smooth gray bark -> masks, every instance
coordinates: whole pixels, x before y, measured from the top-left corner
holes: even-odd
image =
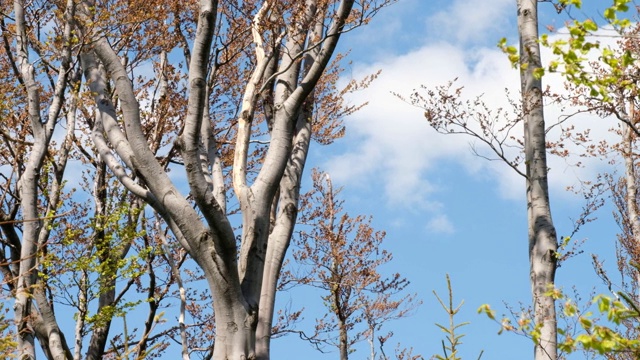
[[[263,274],[264,278],[259,305],[259,314],[256,344],[257,359],[268,359],[270,352],[271,331],[273,320],[278,279],[284,258],[288,249],[297,218],[299,196],[302,177],[311,139],[314,95],[312,91],[299,111],[293,141],[293,147],[279,187],[278,202],[279,209],[275,215],[270,214],[272,228],[269,235]],[[325,8],[319,9],[313,0],[307,2],[309,22],[314,17],[324,19]],[[318,50],[306,52],[302,69],[308,73],[310,66],[317,60]],[[324,21],[316,21],[315,26],[311,26],[310,37],[314,39],[322,39]],[[323,15],[318,17],[317,12]],[[275,205],[272,210],[276,210]]]
[[[312,31],[308,26],[318,14],[316,0],[307,0],[304,5],[307,12],[301,23],[291,24],[281,36],[286,51],[265,51],[259,30],[260,21],[270,8],[269,1],[257,12],[252,31],[256,54],[256,66],[246,87],[238,124],[232,184],[242,212],[242,241],[238,257],[234,232],[226,216],[220,164],[211,140],[207,138],[208,105],[207,72],[216,21],[217,1],[202,0],[194,44],[189,56],[189,99],[184,131],[176,144],[183,157],[190,189],[198,211],[181,195],[153,154],[141,129],[140,108],[133,91],[133,86],[119,58],[102,34],[86,34],[95,37],[93,51],[83,56],[83,69],[95,98],[99,116],[93,131],[93,138],[102,158],[122,183],[133,193],[145,200],[163,217],[180,243],[203,270],[211,291],[216,319],[216,342],[213,352],[213,359],[268,359],[270,334],[277,281],[295,223],[300,180],[311,136],[310,117],[301,108],[328,64],[354,4],[354,0],[343,0],[336,7],[317,47],[317,53],[301,75],[299,58],[307,52],[307,38]],[[252,185],[247,182],[247,157],[256,102],[264,84],[276,84],[272,105],[273,113],[270,141],[263,164]],[[117,122],[116,109],[107,95],[105,71],[113,80],[122,113],[124,133]],[[272,57],[282,55],[276,73],[267,71]],[[275,203],[277,208],[275,224],[270,223]],[[259,327],[262,341],[255,339]],[[135,173],[140,181],[135,181],[129,172]]]
[[[339,346],[340,360],[348,360],[349,349],[348,338],[348,331],[345,324],[344,320],[340,318],[338,321],[339,339]]]
[[[625,194],[627,217],[629,224],[630,232],[634,238],[636,243],[640,243],[640,210],[638,206],[637,190],[637,177],[636,162],[634,152],[634,146],[638,136],[630,122],[623,125],[624,130],[623,134],[622,147],[623,155],[625,162],[625,169],[624,182],[626,187]],[[630,116],[626,116],[626,109],[622,112],[627,118],[634,119],[636,115],[636,110],[633,101],[630,102]],[[640,286],[640,273],[636,273],[636,279],[635,277],[636,286]],[[635,294],[636,299],[640,299],[640,293]],[[621,108],[624,109],[624,103]]]
[[[520,40],[521,88],[524,126],[524,137],[528,220],[530,271],[535,324],[540,327],[540,340],[535,346],[535,360],[557,360],[557,326],[555,300],[544,294],[554,288],[556,267],[557,237],[551,216],[547,176],[548,172],[546,156],[545,124],[543,110],[542,85],[541,80],[534,75],[535,70],[541,67],[540,48],[538,38],[537,0],[518,0],[517,5]]]
[[[16,282],[15,319],[17,326],[18,353],[21,359],[35,359],[35,337],[39,337],[43,350],[53,359],[71,359],[71,354],[59,329],[49,303],[43,293],[37,291],[42,289],[37,286],[37,250],[47,239],[50,232],[48,228],[49,222],[38,207],[40,193],[38,184],[55,126],[61,111],[68,82],[71,54],[71,25],[68,21],[64,27],[63,42],[67,44],[62,50],[57,78],[53,90],[53,96],[48,108],[47,118],[43,120],[41,114],[40,88],[36,79],[35,67],[29,60],[29,44],[25,11],[25,1],[15,0],[14,6],[16,37],[16,59],[20,77],[24,85],[28,101],[27,110],[34,140],[25,169],[18,182],[22,213],[23,229],[18,277]],[[59,200],[60,182],[68,154],[60,159],[58,174],[55,174],[57,182],[48,195],[48,207],[44,211],[56,209]],[[65,20],[73,17],[75,6],[72,0],[67,0],[65,11]],[[64,146],[69,146],[71,142],[65,141]],[[39,313],[36,322],[37,305]]]

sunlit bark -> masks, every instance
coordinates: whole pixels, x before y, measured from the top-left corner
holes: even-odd
[[[529,239],[530,271],[535,323],[540,327],[540,340],[535,346],[535,360],[549,359],[555,360],[557,356],[557,326],[555,300],[546,293],[553,289],[556,269],[557,237],[551,216],[547,175],[548,171],[546,159],[545,122],[544,123],[542,84],[539,78],[535,74],[536,69],[541,68],[540,49],[538,41],[537,0],[518,0],[518,26],[520,37],[520,52],[522,111],[524,123],[524,138]]]

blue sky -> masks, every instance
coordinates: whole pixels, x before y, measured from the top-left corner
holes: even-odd
[[[476,359],[481,349],[485,351],[482,359],[518,359],[532,356],[531,340],[511,334],[497,335],[498,325],[475,312],[480,305],[488,303],[501,314],[508,313],[504,303],[517,309],[530,303],[529,272],[524,180],[503,164],[487,161],[473,155],[469,147],[470,138],[462,136],[443,136],[430,129],[420,110],[400,101],[391,92],[408,95],[421,85],[436,86],[458,77],[468,96],[483,94],[487,103],[496,106],[504,105],[504,88],[510,88],[515,97],[518,93],[518,73],[495,45],[504,36],[513,44],[517,41],[515,0],[484,0],[481,5],[472,0],[437,1],[401,0],[380,13],[371,24],[341,38],[342,50],[351,48],[351,63],[345,74],[356,79],[381,69],[383,74],[367,89],[352,96],[352,102],[370,101],[369,105],[346,120],[347,136],[330,147],[314,146],[307,168],[318,167],[330,173],[336,186],[344,186],[343,196],[350,214],[371,214],[375,228],[387,231],[386,246],[396,257],[388,267],[391,271],[398,271],[411,280],[410,292],[417,292],[424,303],[412,317],[389,323],[386,328],[395,334],[386,350],[389,356],[398,342],[427,358],[441,351],[441,340],[445,336],[434,324],[446,324],[448,319],[432,294],[432,289],[446,297],[445,273],[451,275],[456,302],[466,301],[456,320],[472,322],[462,330],[466,334],[460,355],[466,359]],[[591,253],[597,253],[615,276],[615,239],[618,228],[613,220],[610,206],[597,212],[598,220],[583,227],[574,239],[584,241],[583,254],[564,263],[557,273],[557,285],[569,293],[574,285],[585,300],[594,286],[599,294],[606,292],[591,265]],[[583,196],[566,191],[566,187],[594,178],[598,173],[611,170],[605,161],[583,158],[584,167],[573,166],[577,158],[561,159],[551,157],[549,161],[552,210],[559,236],[568,235],[585,204]],[[323,355],[296,338],[286,337],[273,341],[273,358],[291,359],[291,353],[303,353],[308,360],[337,358],[337,351]],[[306,327],[322,309],[318,299],[306,292],[280,293],[279,303],[308,308]],[[597,138],[608,139],[616,138],[606,130],[617,125],[613,122],[583,115],[576,126],[593,129]],[[563,17],[557,15],[551,3],[539,3],[541,26],[563,27]],[[547,124],[554,123],[565,110],[548,106],[546,112]],[[545,77],[544,82],[559,89],[562,84],[560,77]],[[364,343],[351,358],[365,359],[368,352]],[[587,5],[585,12],[593,14],[595,10]],[[551,138],[558,135],[557,131],[549,134]]]

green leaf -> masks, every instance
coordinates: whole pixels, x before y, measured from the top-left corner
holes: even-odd
[[[536,68],[533,72],[533,74],[534,78],[539,79],[540,79],[544,76],[545,72],[545,69],[543,68]]]
[[[598,308],[601,313],[604,313],[609,311],[611,304],[611,299],[605,296],[599,296],[595,299],[598,303]]]
[[[615,10],[611,8],[609,8],[605,10],[603,16],[604,14],[605,19],[610,20],[614,20],[616,16],[615,14]]]
[[[576,306],[572,303],[568,301],[565,303],[564,310],[564,314],[569,317],[572,317],[576,315],[577,311]]]
[[[623,55],[622,58],[622,65],[625,67],[627,67],[633,64],[634,60],[632,55],[630,51],[628,50],[626,50]]]
[[[619,20],[616,24],[623,28],[627,28],[627,27],[631,26],[631,22],[630,20],[625,18],[626,19]]]
[[[507,39],[504,37],[500,39],[497,45],[498,48],[503,49],[507,46],[506,45]]]
[[[592,344],[592,340],[593,340],[589,335],[585,334],[581,334],[576,337],[576,341],[581,342],[586,349],[590,348]]]
[[[480,306],[477,311],[479,313],[485,313],[491,320],[495,320],[495,311],[492,310],[488,304],[484,304]]]
[[[583,24],[584,28],[589,31],[596,31],[598,28],[597,24],[590,19],[588,19],[583,22]]]
[[[579,321],[581,325],[585,330],[589,330],[593,325],[593,322],[589,319],[582,317],[581,318],[580,316]]]

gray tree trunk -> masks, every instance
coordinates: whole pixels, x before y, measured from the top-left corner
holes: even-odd
[[[217,14],[217,0],[202,0],[189,65],[189,98],[183,133],[176,143],[184,161],[187,177],[196,208],[179,192],[153,154],[141,129],[140,109],[127,73],[119,58],[103,34],[84,34],[95,38],[94,48],[83,57],[84,73],[94,95],[99,115],[91,135],[101,157],[124,186],[152,206],[164,219],[179,242],[202,269],[211,290],[216,322],[216,340],[212,356],[216,360],[269,358],[269,343],[277,281],[295,223],[300,181],[311,136],[310,116],[301,117],[303,105],[329,62],[355,0],[343,0],[335,7],[328,28],[324,22],[322,41],[318,41],[315,55],[304,70],[296,59],[309,51],[310,24],[318,15],[318,0],[306,0],[303,6],[306,12],[295,24],[286,24],[283,55],[274,71],[269,71],[270,57],[281,53],[276,49],[266,55],[260,32],[261,17],[269,12],[270,2],[265,2],[257,13],[251,31],[255,47],[255,68],[246,86],[239,117],[233,168],[233,188],[242,212],[241,246],[238,252],[234,233],[225,212],[224,184],[220,184],[220,163],[211,147],[212,143],[203,133],[203,121],[208,121],[207,74]],[[274,111],[270,124],[270,143],[262,165],[252,185],[247,183],[247,159],[256,101],[268,77],[275,86],[271,107]],[[123,132],[119,124],[116,110],[106,91],[107,83],[105,72],[110,75],[122,110]],[[95,4],[86,1],[86,10]],[[138,182],[127,171],[137,174]]]
[[[28,101],[27,107],[34,143],[23,173],[18,182],[18,189],[20,196],[23,221],[23,229],[18,278],[16,282],[16,297],[14,308],[17,331],[18,354],[21,359],[35,359],[35,337],[39,339],[43,350],[50,359],[71,359],[71,354],[44,293],[37,283],[37,253],[39,246],[45,243],[50,234],[49,221],[42,215],[58,206],[61,179],[66,165],[70,143],[69,133],[63,147],[63,154],[59,159],[59,172],[55,174],[56,180],[48,195],[49,208],[42,210],[39,206],[39,191],[38,184],[55,126],[61,111],[68,82],[71,54],[70,45],[64,47],[61,52],[60,64],[51,102],[49,106],[47,119],[42,119],[41,112],[40,88],[36,79],[35,66],[28,60],[30,51],[25,13],[25,2],[21,0],[14,0],[17,65],[23,81]],[[72,0],[66,2],[65,19],[73,18],[75,6]],[[71,23],[67,23],[64,29],[63,38],[66,44],[70,44],[71,32]],[[69,128],[73,129],[74,124],[69,124]]]
[[[348,336],[348,330],[345,323],[342,319],[338,319],[339,341],[339,346],[340,360],[348,360],[349,349]]]
[[[627,210],[627,215],[631,232],[637,244],[640,237],[640,210],[638,206],[637,191],[637,172],[635,163],[634,146],[637,139],[637,135],[632,126],[624,123],[623,142],[623,156],[625,160],[625,176],[624,178],[626,189],[625,197]],[[636,110],[632,100],[630,104],[629,114],[626,118],[634,119],[636,115]],[[636,273],[635,283],[640,289],[640,273]],[[640,292],[635,294],[636,299],[640,300]],[[621,112],[626,115],[626,109]],[[622,105],[623,110],[625,105]]]
[[[547,176],[545,129],[541,79],[534,77],[534,71],[541,67],[540,52],[538,36],[537,0],[518,0],[517,4],[520,41],[521,87],[523,108],[526,178],[526,186],[528,217],[530,272],[535,322],[540,328],[541,335],[540,340],[535,346],[535,360],[557,360],[557,328],[555,302],[553,298],[545,295],[554,285],[556,266],[557,236],[551,216]]]

